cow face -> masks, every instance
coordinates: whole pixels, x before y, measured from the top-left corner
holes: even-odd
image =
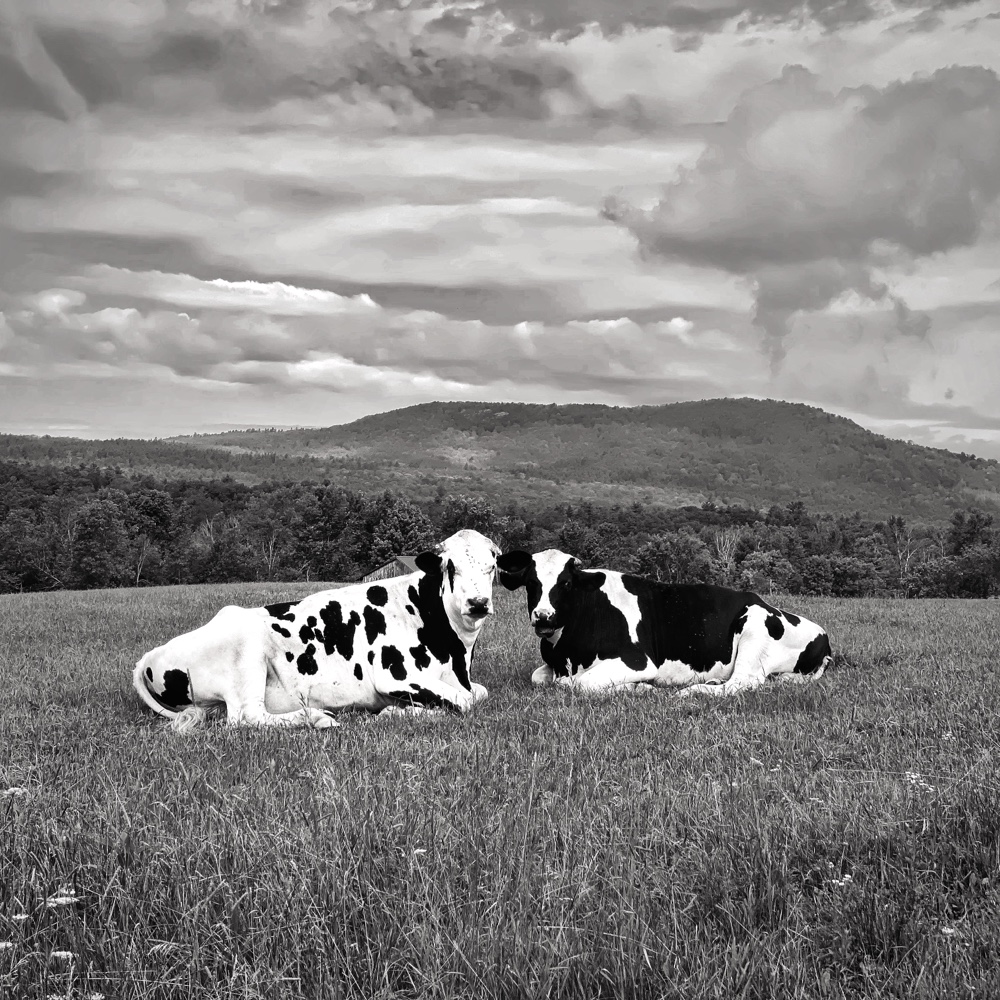
[[[489,539],[473,529],[462,529],[438,545],[434,551],[421,553],[416,559],[417,567],[430,576],[441,576],[442,597],[450,618],[457,618],[466,629],[477,628],[487,616],[493,613],[492,588],[500,549]]]
[[[536,633],[543,637],[551,636],[563,626],[573,593],[583,590],[591,590],[603,580],[603,576],[582,573],[580,559],[554,549],[550,549],[533,555],[522,551],[513,551],[500,556],[497,562],[501,584],[511,591],[523,586],[526,590],[529,619]]]

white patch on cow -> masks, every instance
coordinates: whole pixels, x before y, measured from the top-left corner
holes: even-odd
[[[641,617],[638,600],[636,596],[626,589],[620,572],[599,570],[606,578],[602,590],[616,609],[622,613],[626,620],[628,628],[628,635],[632,642],[638,642],[638,628]]]
[[[553,617],[555,613],[552,603],[552,592],[560,575],[571,561],[578,562],[576,558],[554,549],[550,549],[536,554],[532,557],[534,564],[535,574],[541,588],[541,596],[538,603],[531,613],[532,625],[538,621]]]
[[[134,686],[145,704],[183,730],[203,722],[209,711],[225,707],[229,724],[327,727],[337,725],[328,713],[353,707],[375,711],[421,699],[464,712],[489,695],[484,686],[458,678],[446,651],[440,656],[417,635],[426,625],[412,596],[427,578],[422,570],[411,575],[316,593],[273,614],[265,608],[224,607],[208,624],[173,639],[141,657],[133,673]],[[492,612],[492,583],[499,549],[491,540],[466,528],[447,539],[435,552],[441,567],[439,592],[445,615],[438,610],[437,633],[452,650],[464,649],[466,678],[474,646],[485,618]],[[193,705],[185,709],[158,701],[171,684],[185,690]],[[445,566],[450,562],[455,572],[450,576]]]

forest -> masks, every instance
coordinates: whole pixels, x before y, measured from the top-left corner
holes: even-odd
[[[431,496],[417,498],[392,490],[362,493],[331,482],[289,480],[247,484],[231,478],[166,478],[85,464],[62,466],[0,460],[0,592],[244,581],[352,581],[396,555],[416,553],[463,526],[482,530],[506,549],[556,547],[580,557],[588,565],[631,571],[667,582],[709,582],[767,593],[832,596],[987,597],[1000,594],[1000,536],[992,513],[973,507],[956,510],[947,522],[919,522],[897,515],[878,520],[855,514],[811,513],[801,500],[762,508],[713,502],[677,507],[635,502],[625,504],[518,502],[499,504],[486,497],[452,492],[441,482]]]

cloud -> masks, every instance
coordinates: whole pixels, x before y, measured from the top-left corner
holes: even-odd
[[[292,388],[363,386],[369,370],[397,372],[397,381],[429,379],[452,385],[484,385],[502,380],[560,391],[586,390],[653,393],[685,383],[716,388],[727,372],[747,375],[746,352],[714,330],[702,342],[693,333],[694,321],[681,317],[641,325],[625,317],[609,320],[576,320],[565,323],[523,322],[511,325],[489,325],[477,320],[455,320],[430,311],[385,309],[373,301],[318,295],[329,311],[286,313],[213,308],[179,311],[161,308],[110,307],[94,309],[83,292],[52,289],[23,299],[19,308],[8,311],[6,342],[0,346],[0,360],[25,375],[61,364],[123,372],[154,368],[177,378]],[[159,291],[203,303],[217,295],[220,282],[199,282],[187,276],[156,275]],[[312,302],[311,290],[261,285],[253,293],[262,300]]]
[[[348,297],[329,290],[300,287],[281,282],[231,281],[219,278],[204,280],[185,274],[170,274],[160,271],[136,272],[104,265],[97,265],[87,269],[84,275],[74,280],[83,289],[109,294],[149,298],[179,306],[196,309],[251,310],[260,314],[278,316],[339,316],[351,312],[368,313],[379,309],[371,297],[364,293]],[[74,305],[80,305],[87,297],[78,291],[80,298]],[[66,295],[60,292],[46,294]]]
[[[709,32],[717,30],[731,20],[739,19],[744,23],[801,21],[810,17],[828,29],[865,22],[886,13],[886,6],[930,12],[962,5],[972,0],[907,0],[893,5],[875,0],[734,0],[715,0],[699,3],[688,0],[617,0],[613,3],[602,0],[491,0],[484,8],[497,11],[521,26],[540,33],[572,35],[588,24],[598,24],[606,32],[616,34],[632,28],[649,28],[667,26],[682,32]]]
[[[246,110],[283,106],[282,120],[298,113],[303,120],[327,118],[362,127],[418,126],[440,115],[507,117],[542,121],[551,115],[550,99],[564,91],[571,97],[575,86],[569,70],[496,12],[479,13],[472,5],[456,8],[449,23],[441,21],[444,6],[340,3],[327,0],[285,3],[207,0],[166,5],[156,0],[133,2],[131,17],[118,23],[91,3],[82,5],[91,15],[85,19],[76,0],[49,0],[37,14],[39,34],[52,63],[92,108],[121,103],[167,113],[197,110],[208,104]]]
[[[952,67],[883,88],[846,88],[835,94],[821,88],[817,76],[802,67],[788,67],[780,78],[746,94],[695,166],[665,186],[661,200],[648,210],[609,197],[603,215],[631,231],[645,255],[713,266],[750,279],[755,291],[755,320],[766,335],[766,347],[774,365],[780,363],[791,316],[801,310],[818,310],[850,290],[872,301],[889,300],[894,306],[900,333],[924,336],[928,325],[891,292],[881,275],[886,267],[976,243],[983,232],[984,211],[1000,196],[1000,78],[983,68]]]
[[[32,22],[27,16],[19,0],[0,0],[0,110],[30,110],[55,115],[69,122],[81,116],[86,110],[85,102],[39,39]]]

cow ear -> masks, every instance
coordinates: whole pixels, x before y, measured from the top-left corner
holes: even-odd
[[[572,575],[572,582],[574,589],[585,592],[600,590],[606,579],[606,574],[596,571],[585,571],[580,559],[573,557],[569,567]]]
[[[429,575],[437,574],[441,574],[441,559],[440,555],[432,551],[425,551],[416,556],[415,563],[418,569]]]
[[[499,571],[499,580],[504,587],[509,590],[515,590],[524,585],[526,574],[533,561],[529,553],[519,550],[500,555],[497,559],[497,567]]]

